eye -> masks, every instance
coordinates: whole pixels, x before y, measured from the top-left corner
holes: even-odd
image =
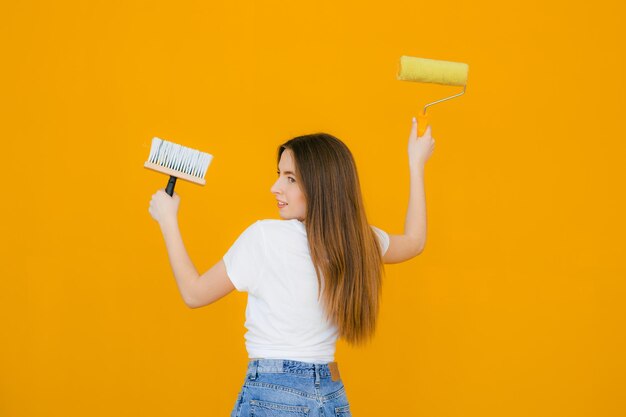
[[[297,181],[292,177],[288,177],[288,180],[294,180],[289,182],[291,183],[295,183]],[[280,176],[280,171],[277,171],[277,175]]]

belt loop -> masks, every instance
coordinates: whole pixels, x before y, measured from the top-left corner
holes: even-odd
[[[252,363],[252,371],[249,379],[253,381],[256,380],[256,379],[258,375],[258,359],[254,359]]]
[[[322,365],[314,364],[315,379],[314,383],[316,387],[319,387],[320,383],[319,367]]]

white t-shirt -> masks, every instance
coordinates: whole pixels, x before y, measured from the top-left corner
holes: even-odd
[[[296,219],[286,220],[266,219],[256,221],[241,234],[223,257],[228,276],[238,291],[248,293],[245,327],[247,331],[244,337],[249,358],[276,358],[318,363],[333,362],[338,330],[336,326],[326,321],[320,298],[318,303],[318,285],[316,273],[309,253],[305,224]],[[389,247],[389,235],[381,229],[371,226],[378,237],[382,255]]]

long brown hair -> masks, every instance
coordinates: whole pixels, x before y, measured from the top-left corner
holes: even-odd
[[[309,248],[319,284],[318,301],[321,293],[326,318],[337,326],[340,336],[353,345],[363,344],[374,336],[381,299],[382,279],[385,272],[379,245],[375,233],[368,223],[364,208],[356,166],[351,152],[341,140],[327,133],[316,133],[296,137],[279,146],[277,165],[284,150],[289,149],[293,155],[296,177],[306,200],[305,224]]]

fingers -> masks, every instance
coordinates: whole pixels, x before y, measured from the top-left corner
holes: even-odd
[[[173,196],[171,196],[166,192],[165,188],[162,188],[158,190],[156,194],[158,194],[166,196],[169,198],[173,198],[178,195],[176,193],[175,191]]]
[[[417,132],[418,130],[418,122],[417,120],[414,116],[412,119],[411,136],[419,137],[421,137],[420,138],[424,136],[431,135],[431,126],[429,123],[426,128],[426,129],[422,135],[418,136]]]
[[[418,124],[417,120],[414,116],[412,119],[412,124],[411,131],[410,133],[411,137],[415,137],[418,138],[417,131],[418,129]],[[430,124],[428,124],[425,131],[419,138],[429,136],[431,139],[431,143],[435,144],[434,143],[434,138],[432,138],[432,132],[431,134],[432,129]]]

